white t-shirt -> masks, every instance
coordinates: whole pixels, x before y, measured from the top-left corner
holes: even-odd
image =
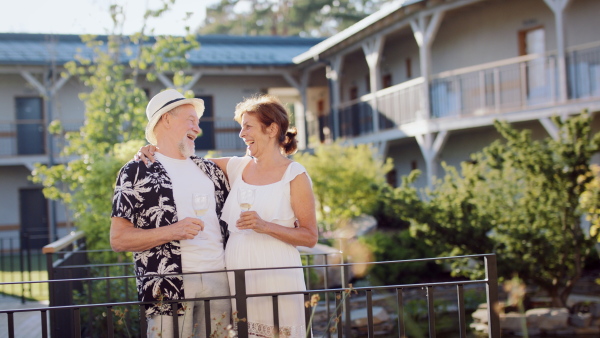
[[[187,217],[196,217],[192,205],[192,193],[199,192],[209,195],[209,209],[202,218],[206,227],[193,239],[181,241],[182,272],[199,272],[225,269],[224,258],[224,252],[219,221],[216,212],[216,203],[214,197],[214,185],[204,172],[189,158],[183,160],[171,158],[156,152],[156,158],[165,168],[172,182],[174,198],[178,220],[182,220]],[[199,238],[203,232],[208,239]]]

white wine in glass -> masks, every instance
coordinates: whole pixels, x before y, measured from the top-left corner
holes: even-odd
[[[203,216],[205,215],[208,210],[209,206],[209,195],[201,193],[192,193],[192,204],[195,215],[200,219],[203,220]],[[207,235],[203,232],[197,235],[197,237],[203,239],[207,239]]]
[[[244,211],[249,211],[252,206],[254,202],[255,196],[255,189],[245,188],[240,188],[237,193],[238,202],[240,206],[240,208]]]

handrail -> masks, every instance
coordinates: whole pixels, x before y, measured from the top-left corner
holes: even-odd
[[[457,311],[461,337],[466,337],[466,330],[465,307],[463,296],[463,287],[470,285],[486,285],[487,310],[489,319],[488,336],[492,338],[500,337],[499,314],[495,311],[498,300],[498,282],[496,272],[496,255],[492,253],[484,254],[444,257],[423,258],[419,259],[356,263],[328,264],[322,264],[303,266],[303,269],[326,267],[341,267],[348,268],[354,265],[373,264],[406,263],[418,261],[453,260],[463,258],[484,258],[486,276],[482,279],[403,284],[395,284],[379,286],[367,286],[353,287],[343,282],[342,287],[336,288],[309,288],[305,290],[269,293],[248,293],[245,289],[245,274],[249,271],[264,270],[297,269],[298,267],[281,267],[225,270],[235,275],[236,293],[231,295],[212,297],[186,298],[186,301],[204,301],[205,305],[215,299],[235,299],[238,305],[238,315],[246,319],[247,309],[241,308],[249,298],[266,297],[272,297],[274,303],[273,307],[274,315],[278,316],[276,304],[278,297],[289,295],[303,294],[305,300],[310,299],[310,294],[329,293],[335,293],[337,318],[343,318],[338,324],[338,336],[351,333],[350,322],[351,324],[350,304],[347,298],[342,299],[341,294],[345,292],[365,292],[367,299],[367,312],[372,318],[374,305],[372,297],[373,292],[396,291],[396,306],[399,316],[398,327],[404,337],[406,329],[403,318],[407,314],[403,300],[403,290],[412,289],[427,289],[427,310],[430,336],[435,337],[436,328],[433,287],[456,287],[456,298],[459,303],[459,307]],[[9,325],[8,329],[9,335],[14,334],[14,313],[30,312],[35,311],[40,312],[42,318],[43,336],[46,337],[47,327],[57,328],[55,321],[57,316],[66,316],[72,319],[68,324],[74,332],[81,332],[82,327],[80,318],[83,309],[105,308],[106,320],[109,326],[108,331],[112,330],[113,315],[111,309],[123,306],[139,307],[142,313],[144,304],[153,304],[154,302],[131,301],[127,300],[121,301],[95,302],[91,300],[84,304],[60,304],[37,308],[0,310],[0,314],[7,313]],[[109,286],[111,280],[139,278],[139,276],[106,276],[108,277],[78,278],[71,278],[45,281],[51,284],[58,283],[66,283],[71,286],[74,281],[92,287],[89,282],[93,280],[98,281],[105,280]],[[56,251],[67,243],[72,242],[81,234],[73,233],[62,243],[53,243]],[[240,337],[248,336],[246,324],[241,321],[238,325],[238,332]],[[160,301],[173,306],[183,300],[177,299]],[[145,331],[143,314],[140,318],[140,330]],[[373,323],[370,319],[367,327],[370,333],[374,328]],[[49,311],[50,317],[50,327],[46,315]],[[326,310],[331,308],[326,298]],[[204,272],[214,274],[223,270]],[[306,320],[309,315],[309,310],[305,310]],[[211,330],[208,325],[207,331]],[[172,275],[167,274],[158,276]]]
[[[59,252],[66,247],[72,244],[76,241],[84,237],[85,235],[83,231],[79,231],[75,232],[72,232],[68,235],[62,238],[43,247],[42,253],[46,254]]]

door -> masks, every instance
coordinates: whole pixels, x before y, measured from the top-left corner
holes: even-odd
[[[24,188],[19,190],[20,212],[20,224],[21,250],[33,249],[37,249],[41,248],[49,243],[48,210],[48,206],[47,201],[42,192],[42,188]]]
[[[521,55],[527,55],[536,54],[540,57],[527,62],[527,69],[526,73],[527,83],[527,91],[528,103],[531,104],[541,103],[545,97],[547,88],[546,87],[545,60],[545,32],[543,27],[539,27],[523,31],[522,30],[520,37],[521,51]]]
[[[17,145],[17,154],[23,155],[45,154],[44,143],[44,130],[42,104],[42,98],[38,97],[22,97],[16,99]]]
[[[214,122],[213,101],[213,96],[196,96],[204,101],[205,109],[203,115],[200,119],[199,126],[201,130],[201,136],[195,140],[195,144],[196,150],[215,150],[215,133],[214,128],[215,120]]]

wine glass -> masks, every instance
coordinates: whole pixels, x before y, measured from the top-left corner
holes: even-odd
[[[237,193],[238,202],[240,206],[240,208],[244,211],[249,211],[252,206],[254,202],[255,196],[255,189],[247,188],[240,188]]]
[[[247,188],[240,188],[237,192],[237,194],[238,202],[242,211],[249,211],[253,204],[255,199],[255,194],[256,190],[255,189]],[[244,232],[247,230],[239,230],[236,232]]]
[[[192,204],[195,214],[199,219],[203,220],[203,216],[205,215],[208,210],[209,206],[209,195],[201,193],[192,193]],[[198,233],[197,238],[203,239],[207,239],[207,235],[203,232]]]

